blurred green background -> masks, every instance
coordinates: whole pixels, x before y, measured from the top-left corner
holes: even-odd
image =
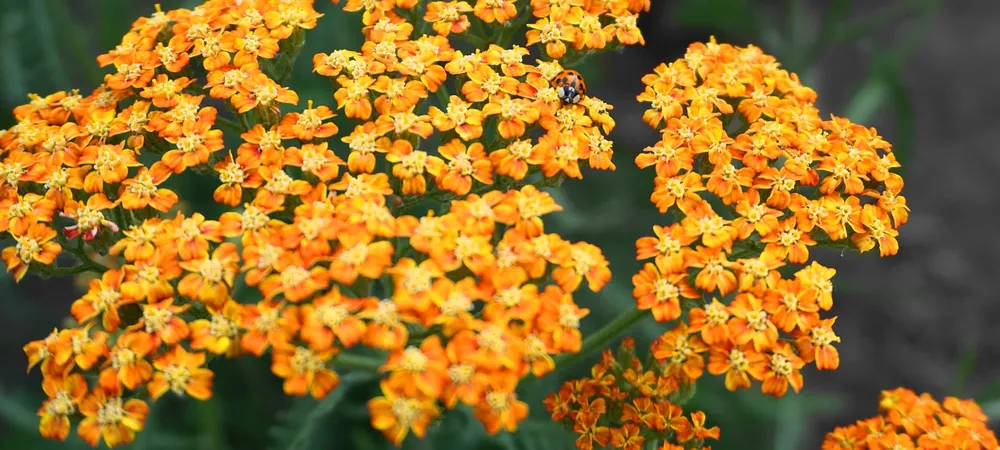
[[[914,101],[927,92],[907,82],[913,59],[921,57],[928,32],[943,15],[943,3],[930,0],[856,1],[654,0],[654,9],[640,20],[648,45],[592,60],[580,68],[590,83],[590,93],[615,105],[616,173],[587,173],[583,181],[569,181],[553,192],[566,211],[548,217],[548,224],[569,240],[585,240],[601,247],[611,262],[615,280],[598,295],[582,294],[577,302],[593,311],[584,321],[585,334],[632,306],[630,279],[640,266],[634,259],[634,242],[662,220],[647,200],[652,187],[652,172],[640,173],[631,161],[635,154],[654,142],[657,134],[640,122],[642,109],[633,99],[642,89],[639,78],[658,64],[680,57],[690,42],[707,40],[710,35],[735,44],[756,43],[818,91],[824,116],[832,113],[877,126],[894,147],[910,184],[909,162],[917,157],[920,111]],[[216,394],[210,402],[184,402],[168,396],[155,404],[146,430],[130,448],[230,450],[241,449],[387,449],[385,440],[369,428],[364,402],[377,387],[366,383],[339,392],[322,401],[286,398],[265,360],[216,361]],[[0,130],[12,124],[11,108],[26,102],[26,95],[75,88],[88,93],[103,77],[93,57],[115,46],[135,18],[153,12],[153,0],[0,0]],[[722,426],[722,439],[713,449],[815,449],[827,430],[875,414],[878,390],[892,388],[907,379],[864,375],[880,363],[871,348],[889,341],[873,337],[870,329],[856,327],[841,349],[845,359],[839,372],[807,373],[804,393],[779,400],[751,391],[729,394],[713,376],[702,380],[695,400],[687,407],[706,410],[710,424]],[[35,411],[42,399],[38,372],[25,376],[22,344],[43,337],[67,316],[70,302],[80,293],[71,281],[28,278],[18,284],[0,274],[0,393],[0,448],[77,449],[87,447],[73,435],[65,445],[39,439]],[[535,383],[524,396],[533,410],[517,435],[486,436],[467,410],[452,415],[423,442],[407,441],[408,448],[573,449],[573,438],[549,421],[540,399],[564,380],[585,374],[594,356]],[[947,346],[935,364],[948,380],[914,378],[915,388],[946,394],[979,395],[991,413],[998,412],[995,363],[990,370],[980,346],[959,342]],[[356,16],[347,16],[325,0],[317,0],[317,9],[327,14],[309,35],[291,84],[301,97],[332,105],[330,85],[323,78],[310,75],[312,54],[339,48],[358,48],[361,41]],[[862,275],[835,278],[840,315],[862,317],[865,306],[853,298],[868,298],[888,289],[878,278]],[[177,186],[180,196],[201,211],[213,211],[210,181]],[[826,254],[823,262],[850,273],[856,259],[874,259],[861,272],[876,273],[894,262],[866,254],[842,259]],[[664,331],[649,318],[630,331],[642,347]],[[162,0],[163,10],[193,6],[198,1]],[[873,380],[857,389],[837,381],[839,373],[851,379]],[[904,240],[902,260],[909,257]]]

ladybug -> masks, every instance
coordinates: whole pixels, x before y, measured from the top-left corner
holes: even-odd
[[[553,85],[557,90],[557,94],[560,100],[565,104],[578,104],[586,95],[586,84],[581,74],[574,70],[563,70],[553,79]]]

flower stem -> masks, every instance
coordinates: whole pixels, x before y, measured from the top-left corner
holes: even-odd
[[[342,353],[333,360],[333,365],[334,369],[350,369],[363,372],[376,373],[384,362],[384,359],[370,356],[347,353]]]
[[[580,359],[604,347],[619,336],[625,331],[633,326],[640,320],[648,315],[648,310],[629,309],[623,312],[617,317],[596,332],[589,336],[583,341],[579,352],[570,354],[564,354],[554,358],[555,367],[559,368],[576,363]]]

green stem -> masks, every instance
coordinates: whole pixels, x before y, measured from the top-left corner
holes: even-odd
[[[373,373],[377,372],[384,362],[383,358],[347,353],[342,353],[333,360],[333,367],[336,369],[342,368],[351,369],[359,371]]]
[[[590,335],[583,341],[579,353],[563,354],[553,359],[557,368],[573,364],[584,357],[606,346],[612,341],[617,338],[625,331],[632,327],[640,320],[648,315],[648,310],[629,309],[623,312],[596,332]]]

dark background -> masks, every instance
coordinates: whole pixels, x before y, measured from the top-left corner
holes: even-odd
[[[569,181],[554,193],[567,211],[549,216],[548,223],[569,240],[585,240],[602,247],[611,262],[615,281],[598,295],[582,295],[577,301],[593,311],[583,326],[591,331],[633,304],[629,279],[638,270],[633,243],[662,220],[648,200],[653,172],[640,173],[631,161],[637,152],[656,141],[656,134],[640,121],[643,108],[634,99],[642,89],[640,77],[659,64],[682,56],[688,44],[716,35],[720,41],[760,45],[817,91],[821,110],[877,127],[901,159],[911,219],[901,230],[899,255],[891,257],[823,252],[818,260],[839,270],[835,282],[836,331],[842,337],[840,370],[829,372],[807,371],[804,393],[777,400],[752,391],[729,394],[713,376],[703,380],[691,408],[705,409],[710,424],[722,426],[722,440],[713,449],[814,449],[831,428],[875,414],[880,390],[905,386],[921,392],[979,398],[990,417],[1000,418],[1000,335],[995,328],[1000,316],[996,282],[1000,271],[997,181],[1000,167],[996,121],[1000,114],[1000,30],[1000,2],[985,0],[940,1],[920,0],[848,1],[654,0],[654,9],[639,22],[648,45],[592,60],[581,68],[590,85],[590,93],[614,105],[616,173],[587,173],[583,181]],[[382,438],[367,427],[364,404],[372,386],[353,390],[328,413],[308,399],[289,401],[264,361],[238,360],[217,364],[216,398],[208,402],[187,402],[166,398],[156,403],[148,428],[132,448],[166,449],[349,448],[387,448]],[[88,93],[102,78],[93,57],[115,46],[134,19],[152,12],[152,0],[0,0],[0,130],[12,124],[11,108],[26,102],[26,95],[75,88]],[[35,410],[43,399],[37,372],[25,376],[22,345],[61,325],[79,291],[72,280],[27,278],[17,285],[0,275],[0,448],[83,448],[78,438],[62,445],[37,438]],[[453,415],[425,442],[407,442],[413,448],[572,448],[572,439],[547,420],[539,399],[562,380],[582,374],[595,359],[548,377],[526,396],[533,414],[517,434],[486,438],[464,411]],[[358,16],[345,16],[326,0],[317,0],[317,9],[328,14],[309,35],[292,85],[302,98],[332,105],[328,84],[310,73],[312,53],[359,47]],[[180,197],[198,205],[209,205],[204,183],[181,188]],[[650,319],[630,331],[642,344],[664,331]],[[192,6],[196,1],[162,0],[164,10]]]

